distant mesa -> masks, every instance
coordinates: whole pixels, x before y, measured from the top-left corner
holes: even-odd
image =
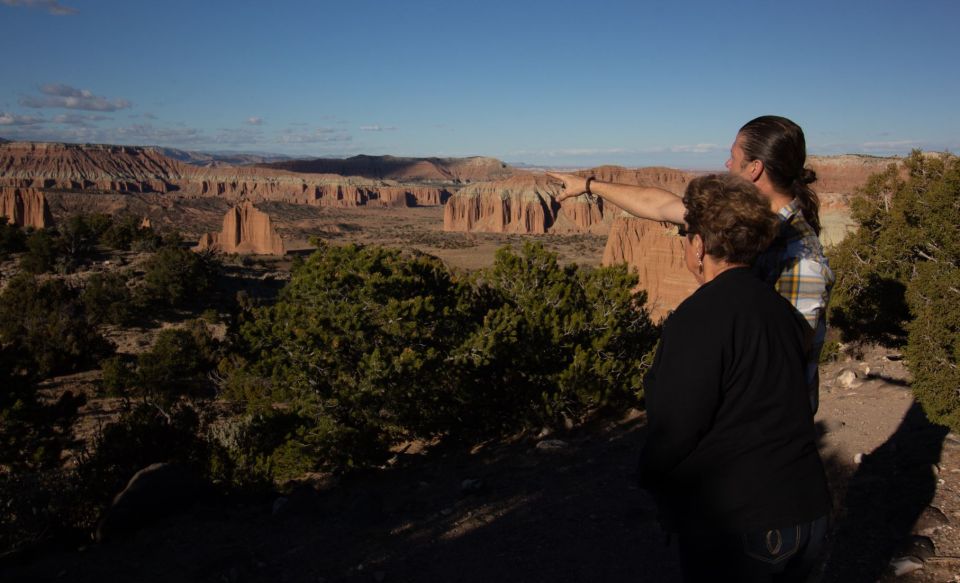
[[[808,156],[807,166],[816,172],[817,179],[813,186],[821,200],[821,204],[823,209],[847,208],[849,199],[857,189],[866,184],[868,178],[872,175],[886,170],[890,164],[900,163],[900,159],[896,158],[874,157],[858,155],[842,155],[838,156]]]
[[[47,191],[134,194],[150,193],[197,197],[218,197],[231,200],[276,201],[323,206],[354,207],[368,204],[392,206],[441,205],[451,193],[445,185],[404,184],[394,180],[368,178],[357,175],[293,172],[268,166],[233,166],[214,161],[204,165],[183,162],[165,155],[172,152],[187,158],[191,153],[175,150],[144,147],[53,143],[13,142],[0,145],[0,186],[43,189]],[[491,159],[444,160],[448,175],[482,177],[497,174],[491,169],[505,167],[504,163]],[[407,176],[435,176],[433,163],[421,159],[411,172],[395,174]],[[369,168],[381,168],[381,160],[416,160],[362,156]],[[452,186],[456,181],[446,180]]]
[[[384,179],[414,182],[471,182],[496,180],[516,174],[517,170],[497,159],[485,157],[453,158],[410,158],[404,157],[360,155],[344,159],[321,158],[310,160],[292,160],[262,164],[261,167],[285,170],[300,173],[333,174],[344,176],[355,176],[380,180]]]
[[[558,186],[548,181],[544,175],[522,174],[503,180],[480,183],[462,188],[446,202],[444,217],[444,231],[453,231],[540,234],[545,233],[554,225],[559,207],[554,198],[559,194]]]
[[[215,248],[230,253],[283,254],[283,241],[273,229],[268,216],[253,205],[266,200],[327,207],[402,206],[444,205],[444,231],[529,234],[588,233],[608,236],[603,264],[626,263],[640,275],[640,287],[648,291],[648,305],[655,315],[663,315],[690,294],[696,285],[684,267],[679,241],[671,227],[631,217],[603,200],[590,201],[584,196],[558,203],[559,185],[542,174],[519,169],[492,158],[417,158],[362,155],[344,159],[270,160],[253,155],[237,155],[228,161],[256,165],[229,165],[222,156],[158,148],[104,145],[15,142],[0,142],[0,186],[3,196],[2,210],[16,222],[35,227],[48,226],[51,220],[45,197],[67,193],[164,194],[171,202],[180,197],[209,197],[222,199],[238,205],[226,214],[222,231],[203,236],[199,248]],[[821,198],[825,242],[832,231],[839,239],[847,232],[849,198],[870,176],[901,159],[852,155],[809,158],[808,165],[818,173],[815,188]],[[631,169],[610,165],[579,171],[603,181],[655,186],[680,194],[696,174],[661,167]]]
[[[14,224],[21,227],[46,228],[53,225],[53,218],[45,197],[42,191],[30,188],[18,188],[0,187],[0,216],[6,216],[10,224]]]
[[[257,209],[251,201],[244,201],[228,211],[224,216],[222,230],[218,233],[205,233],[200,239],[195,249],[199,251],[208,249],[225,253],[267,255],[284,255],[286,251],[283,240],[274,228],[268,214]]]

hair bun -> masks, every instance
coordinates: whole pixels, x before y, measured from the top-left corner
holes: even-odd
[[[805,167],[801,169],[799,174],[795,180],[799,182],[804,185],[813,183],[817,180],[817,176],[815,171],[811,169]]]

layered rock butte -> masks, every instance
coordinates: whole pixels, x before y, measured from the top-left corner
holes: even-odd
[[[45,197],[42,191],[30,188],[16,188],[0,187],[0,216],[7,217],[9,223],[22,227],[45,228],[53,225],[53,219]]]
[[[244,201],[228,211],[224,216],[222,230],[218,233],[207,233],[201,237],[195,249],[199,251],[208,249],[228,253],[268,255],[284,255],[286,251],[283,240],[273,227],[270,217],[256,208],[252,202]]]
[[[232,166],[228,165],[194,166],[166,157],[156,148],[124,146],[10,142],[0,145],[0,186],[74,192],[109,193],[154,193],[187,196],[218,196],[229,200],[278,201],[325,206],[354,207],[370,203],[408,206],[441,204],[451,193],[444,185],[405,184],[392,180],[330,174],[307,174],[264,166]],[[396,169],[392,175],[409,179],[417,174],[415,165],[408,175]],[[483,169],[494,170],[486,163],[474,169],[477,176],[482,176]],[[497,169],[495,177],[512,169]],[[452,174],[467,176],[466,170]]]
[[[696,283],[685,267],[676,227],[628,216],[615,206],[600,200],[590,201],[585,197],[556,202],[561,186],[541,174],[523,174],[500,181],[467,186],[448,199],[444,215],[444,230],[519,233],[554,233],[587,232],[609,235],[602,262],[606,265],[625,263],[637,272],[640,279],[639,287],[648,291],[648,306],[654,318],[661,318],[696,289]],[[629,169],[613,166],[605,166],[578,172],[583,176],[592,175],[603,181],[660,187],[680,195],[695,174],[664,168]]]
[[[637,271],[655,317],[665,314],[693,291],[695,283],[683,265],[682,251],[671,227],[631,217],[603,200],[590,201],[583,197],[558,203],[559,186],[540,174],[521,172],[493,158],[412,158],[361,156],[345,159],[288,160],[255,166],[233,166],[217,163],[197,167],[166,156],[158,148],[100,145],[0,142],[0,186],[3,190],[3,212],[31,226],[49,226],[50,216],[42,191],[84,193],[153,193],[192,197],[217,197],[243,203],[226,214],[222,233],[208,236],[202,244],[233,252],[282,253],[282,243],[252,202],[273,201],[336,207],[445,205],[444,230],[531,234],[586,232],[609,235],[603,258],[604,265],[625,262]],[[810,157],[807,164],[819,174],[816,186],[825,213],[846,209],[849,196],[872,175],[900,159],[850,155],[831,157]],[[666,168],[627,169],[615,166],[604,166],[579,172],[605,181],[656,186],[680,195],[694,174]]]

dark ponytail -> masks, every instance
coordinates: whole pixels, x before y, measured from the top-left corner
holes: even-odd
[[[816,173],[812,170],[804,167],[806,156],[805,138],[801,128],[789,119],[778,116],[761,116],[745,124],[739,131],[741,137],[740,144],[748,161],[760,160],[773,185],[780,190],[794,196],[806,220],[819,236],[821,229],[819,214],[820,201],[816,193],[809,185],[816,181]]]

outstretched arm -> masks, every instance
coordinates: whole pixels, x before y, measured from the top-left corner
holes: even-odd
[[[633,215],[637,217],[680,224],[684,222],[685,209],[681,198],[666,190],[654,187],[635,186],[604,182],[593,180],[590,186],[592,193],[597,195]],[[578,175],[548,172],[547,175],[562,182],[564,186],[564,192],[558,197],[559,201],[578,196],[586,192],[586,179]]]

